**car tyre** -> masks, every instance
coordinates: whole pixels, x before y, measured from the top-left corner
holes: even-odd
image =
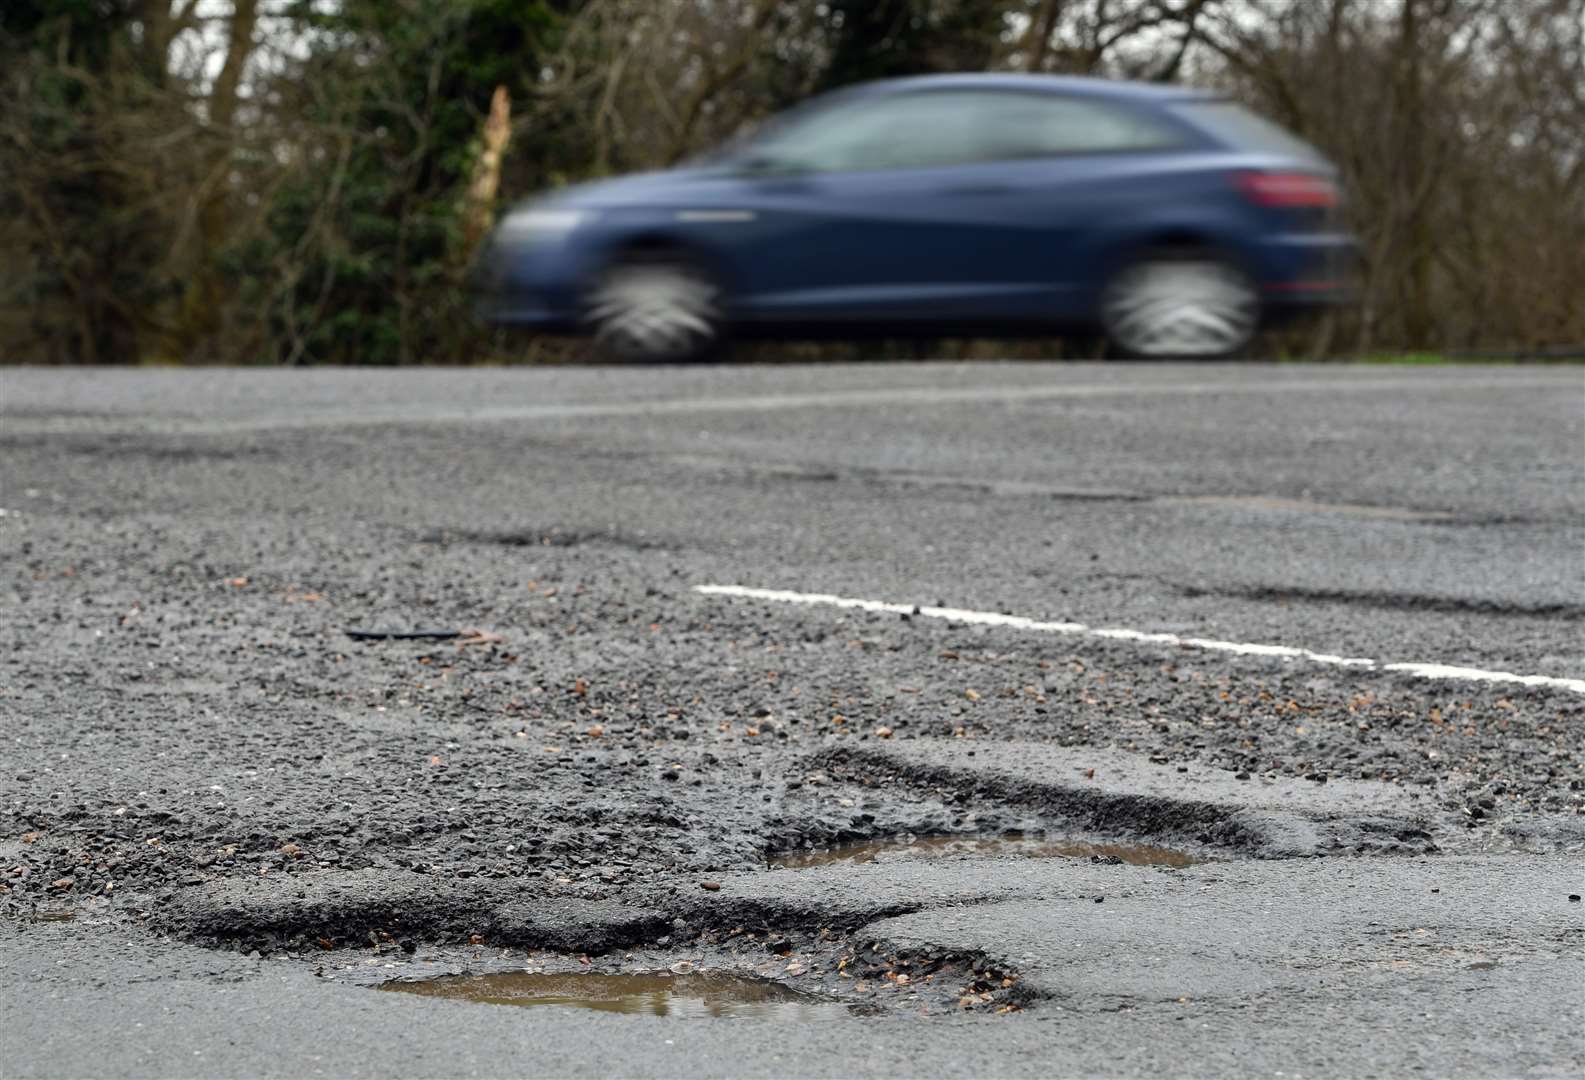
[[[1249,345],[1260,325],[1260,298],[1252,281],[1240,269],[1214,254],[1196,249],[1168,249],[1131,261],[1104,288],[1100,306],[1101,324],[1116,352],[1134,359],[1218,359],[1238,355]]]
[[[662,251],[629,253],[618,259],[598,276],[586,298],[586,318],[600,351],[609,358],[623,362],[676,363],[704,359],[714,354],[724,342],[723,293],[715,278],[682,252]]]

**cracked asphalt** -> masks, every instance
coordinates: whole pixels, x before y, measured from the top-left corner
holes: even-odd
[[[0,1044],[7,1076],[592,1075],[1580,1075],[1585,1062],[1585,695],[1561,681],[1585,679],[1585,368],[924,364],[540,370],[0,370],[0,737]],[[382,981],[454,972],[666,970],[755,974],[860,1009],[841,1023],[773,1025],[479,1005],[370,991]],[[702,593],[702,585],[741,585],[1374,658],[1372,668]],[[1175,867],[960,851],[773,869],[774,856],[908,836],[1009,834],[1168,849],[1194,862]],[[1433,664],[1557,680],[1423,678],[1390,663]],[[451,635],[356,640],[348,629]]]

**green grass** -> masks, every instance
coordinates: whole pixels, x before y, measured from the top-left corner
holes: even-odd
[[[1356,358],[1354,362],[1369,364],[1420,366],[1461,365],[1577,364],[1585,362],[1585,352],[1551,352],[1543,350],[1535,354],[1520,352],[1505,354],[1500,350],[1494,350],[1490,355],[1477,352],[1453,354],[1429,351],[1369,353]]]
[[[1440,365],[1460,362],[1440,352],[1407,352],[1405,353],[1372,353],[1359,358],[1359,363],[1406,365]]]

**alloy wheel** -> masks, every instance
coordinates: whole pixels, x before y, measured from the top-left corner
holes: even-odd
[[[720,336],[720,291],[707,276],[682,262],[638,261],[617,265],[602,276],[589,296],[588,315],[601,349],[620,359],[656,361],[690,360],[707,352]]]
[[[1131,356],[1150,358],[1184,357],[1201,358],[1228,356],[1242,349],[1252,339],[1259,320],[1259,298],[1248,279],[1232,267],[1213,259],[1153,259],[1128,268],[1109,286],[1102,302],[1102,319],[1111,342]]]

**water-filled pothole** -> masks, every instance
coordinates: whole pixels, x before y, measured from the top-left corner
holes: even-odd
[[[789,852],[771,856],[769,862],[772,868],[804,868],[840,863],[868,863],[905,858],[933,858],[967,855],[1037,858],[1067,857],[1115,860],[1136,865],[1188,866],[1201,860],[1179,851],[1145,845],[1097,843],[1058,838],[1011,834],[1002,836],[944,836],[888,838],[860,842],[827,849]]]
[[[696,1018],[748,1019],[804,1022],[837,1019],[855,1015],[848,1005],[803,994],[767,980],[724,974],[559,974],[519,973],[444,976],[424,981],[389,982],[380,989],[432,997],[498,1005],[570,1007],[627,1014]]]

